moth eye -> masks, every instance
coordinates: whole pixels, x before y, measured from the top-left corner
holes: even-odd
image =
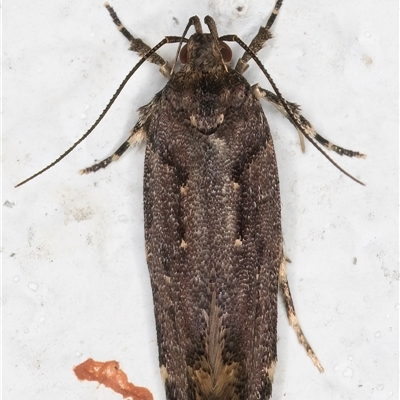
[[[180,60],[182,64],[186,64],[187,62],[187,45],[184,45],[182,49],[181,48],[180,56]]]
[[[231,61],[232,57],[232,51],[230,47],[224,42],[220,42],[220,50],[224,61],[227,62]]]

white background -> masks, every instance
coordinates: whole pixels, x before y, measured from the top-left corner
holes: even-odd
[[[120,161],[95,174],[80,176],[77,170],[109,155],[122,143],[137,120],[137,108],[147,103],[166,82],[155,66],[146,63],[131,80],[103,122],[84,143],[53,169],[17,190],[14,185],[53,161],[92,125],[138,57],[127,50],[129,43],[117,30],[100,0],[43,0],[39,1],[15,0],[6,4],[3,13],[3,213],[3,399],[121,399],[120,395],[93,382],[79,382],[71,368],[90,357],[103,361],[117,359],[132,382],[150,389],[156,400],[165,399],[159,373],[151,291],[144,253],[142,200],[143,146],[129,151]],[[396,0],[307,0],[301,1],[285,0],[273,30],[275,38],[258,54],[286,99],[300,104],[304,114],[322,135],[339,145],[368,154],[366,161],[333,156],[341,166],[368,184],[365,188],[348,179],[308,144],[306,155],[301,154],[296,131],[277,111],[265,105],[276,148],[280,174],[286,254],[291,258],[288,274],[299,319],[306,334],[326,370],[320,374],[301,348],[280,304],[278,357],[273,399],[398,399],[398,393],[398,136],[398,4]],[[248,43],[273,8],[273,0],[189,1],[138,1],[114,0],[111,4],[130,31],[152,46],[166,35],[181,35],[189,17],[197,13],[202,20],[207,13],[215,18],[220,34],[236,33]],[[250,82],[269,88],[266,80],[252,62],[246,76]],[[176,44],[159,50],[167,60],[173,60]],[[234,44],[235,60],[243,52]]]

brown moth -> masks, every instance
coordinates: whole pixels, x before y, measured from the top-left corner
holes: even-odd
[[[360,153],[338,147],[320,136],[300,113],[298,105],[285,101],[255,54],[272,35],[270,31],[283,1],[278,0],[265,26],[261,28],[248,47],[235,35],[218,36],[216,25],[211,16],[204,19],[210,33],[204,33],[198,16],[190,18],[182,37],[168,36],[152,49],[129,33],[110,6],[106,6],[118,28],[131,43],[131,50],[138,52],[143,58],[131,71],[99,118],[86,134],[52,164],[26,180],[22,184],[50,168],[64,157],[93,131],[110,107],[128,80],[145,60],[157,64],[168,82],[152,101],[140,109],[140,116],[129,137],[113,155],[81,172],[88,173],[104,168],[117,159],[131,146],[146,140],[144,183],[144,205],[146,252],[152,287],[161,372],[168,400],[246,400],[270,398],[277,354],[277,304],[278,286],[282,289],[289,320],[301,342],[319,370],[324,370],[304,336],[296,317],[286,275],[281,222],[279,179],[272,137],[260,100],[265,99],[285,115],[300,133],[322,152],[317,143],[342,155],[364,157]],[[254,59],[270,82],[275,94],[256,85],[251,86],[243,76],[250,58]],[[156,53],[163,44],[180,43],[178,52],[182,66],[178,72]],[[233,54],[225,41],[236,41],[246,51],[233,68],[228,65]],[[196,31],[188,40],[184,37],[192,25]]]

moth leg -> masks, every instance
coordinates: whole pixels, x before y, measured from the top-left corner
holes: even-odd
[[[293,301],[289,287],[286,271],[286,259],[287,258],[283,257],[280,267],[279,274],[279,282],[283,295],[286,309],[290,325],[293,327],[299,341],[305,349],[307,353],[313,362],[320,372],[323,372],[324,370],[313,350],[309,344],[301,328],[295,312]]]
[[[136,52],[141,58],[152,49],[140,39],[135,38],[131,34],[124,26],[121,22],[113,8],[107,3],[103,4],[106,7],[119,31],[129,40],[131,45],[129,49]],[[170,75],[171,68],[168,62],[156,53],[155,53],[146,60],[157,65],[160,67],[160,71],[162,75],[169,79]]]
[[[89,167],[79,170],[80,174],[86,174],[98,171],[98,170],[106,167],[113,162],[118,160],[126,151],[130,147],[135,145],[145,140],[146,140],[147,134],[143,127],[138,127],[139,121],[132,130],[130,135],[128,139],[110,156],[99,162]]]
[[[301,125],[301,126],[310,138],[314,139],[327,149],[335,152],[340,155],[344,155],[349,157],[366,158],[364,154],[340,147],[332,143],[317,133],[309,121],[300,114],[300,106],[294,103],[287,102],[289,108],[296,117],[296,122]],[[304,138],[302,133],[293,120],[288,114],[275,94],[267,90],[262,88],[256,84],[252,86],[252,90],[255,97],[259,99],[263,99],[267,101],[279,111],[291,122],[298,132],[302,151],[305,152]]]
[[[147,135],[150,124],[154,111],[158,108],[161,97],[161,92],[158,92],[148,105],[142,106],[139,110],[139,118],[137,123],[132,129],[128,138],[113,154],[100,162],[95,164],[90,167],[80,170],[80,174],[85,174],[96,171],[102,168],[106,168],[111,162],[117,161],[128,148],[144,141],[147,139]]]
[[[249,48],[256,54],[272,36],[270,30],[278,14],[280,8],[282,4],[283,0],[277,0],[274,8],[265,26],[260,27],[258,32],[251,42]],[[243,55],[237,62],[235,68],[239,73],[243,74],[247,70],[248,66],[248,62],[251,57],[246,51]]]

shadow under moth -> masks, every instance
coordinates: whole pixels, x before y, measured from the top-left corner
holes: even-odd
[[[269,18],[248,46],[235,35],[218,36],[216,24],[208,15],[204,21],[210,33],[204,33],[198,16],[191,17],[182,36],[168,36],[152,48],[130,34],[109,4],[105,5],[117,27],[130,43],[130,50],[137,52],[142,58],[130,72],[95,123],[75,144],[50,165],[18,185],[25,183],[58,163],[92,132],[107,112],[129,79],[146,60],[157,65],[168,81],[164,88],[156,94],[150,103],[140,108],[138,121],[125,141],[112,156],[80,172],[89,173],[104,168],[117,159],[129,148],[140,142],[146,141],[144,177],[144,208],[146,253],[152,288],[161,373],[168,400],[249,400],[270,398],[277,354],[277,306],[278,286],[282,291],[289,321],[314,364],[322,372],[322,367],[304,335],[297,320],[287,280],[281,225],[280,191],[277,165],[271,133],[261,103],[264,99],[277,108],[294,126],[302,139],[306,138],[342,172],[361,184],[328,157],[321,146],[342,155],[363,158],[363,154],[339,147],[324,139],[300,113],[298,106],[284,99],[265,68],[257,57],[257,53],[272,36],[271,29],[282,3],[278,0]],[[272,86],[274,93],[255,85],[251,86],[243,76],[251,58],[256,62]],[[156,53],[166,43],[179,43],[176,59],[172,66]],[[81,378],[106,382],[106,378],[96,378],[93,374],[101,368],[83,363],[80,367]],[[233,69],[229,64],[233,54],[226,42],[236,42],[245,50]],[[119,393],[135,398],[153,398],[122,391],[122,379],[114,381],[110,374],[107,386],[120,388]],[[106,366],[113,372],[118,371],[118,364],[112,362]],[[195,32],[188,40],[185,36],[193,25]],[[181,63],[180,71],[175,71],[178,57]]]

